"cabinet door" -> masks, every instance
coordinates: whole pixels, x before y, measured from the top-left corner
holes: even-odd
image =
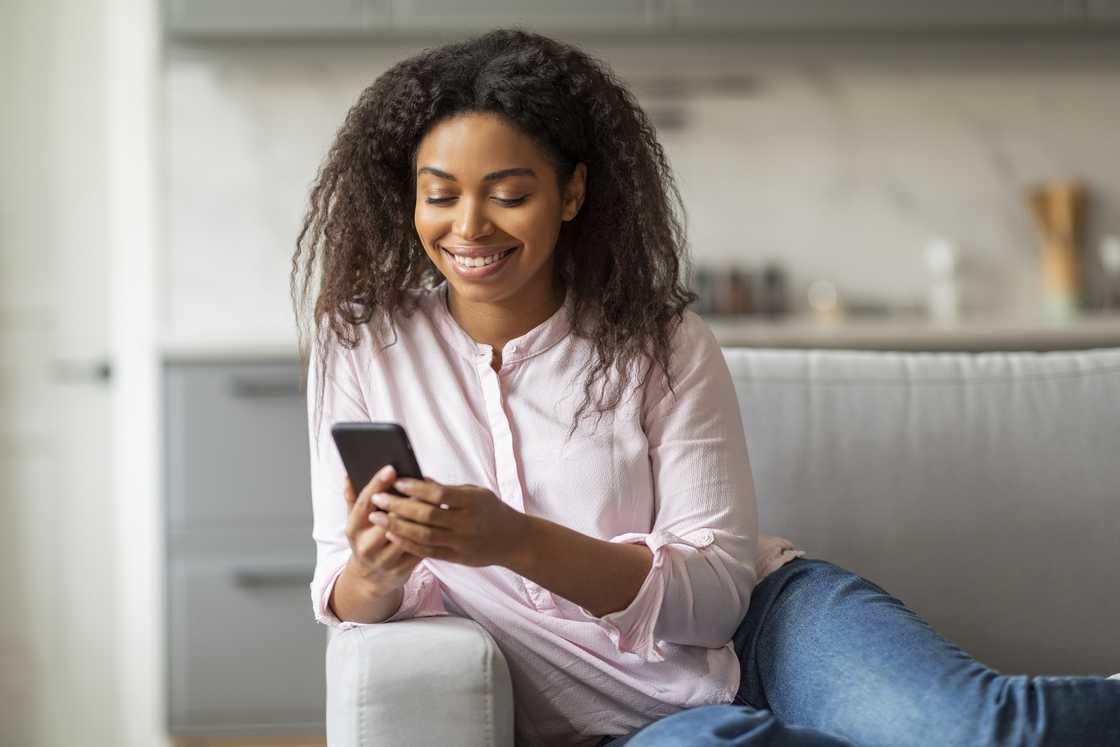
[[[168,591],[167,614],[169,726],[172,735],[226,735],[294,732],[322,734],[325,708],[325,663],[326,628],[314,620],[308,590],[314,566],[314,551],[311,541],[265,548],[257,535],[259,549],[200,554],[173,553],[169,557],[167,571]]]
[[[253,530],[265,527],[311,527],[310,470],[306,400],[300,381],[302,367],[297,363],[253,363],[234,364],[170,363],[165,368],[165,486],[168,523],[173,530],[237,527]]]
[[[1108,24],[1120,22],[1120,0],[1088,0],[1087,12],[1090,23],[1103,23]]]
[[[367,26],[387,21],[386,0],[166,0],[165,23],[171,33],[196,34],[214,34],[340,32],[361,31]]]
[[[609,29],[621,32],[654,28],[667,22],[664,0],[570,0],[566,2],[551,0],[394,0],[394,26],[409,30],[482,30],[500,26],[523,25],[529,29],[549,30],[562,29]]]
[[[672,0],[675,25],[680,28],[722,28],[746,30],[809,30],[898,28],[902,29],[1039,26],[1084,24],[1084,9],[1081,3],[1068,0],[992,0],[988,3],[968,0],[947,0],[943,2],[919,2],[915,0],[802,0],[795,2],[778,0]]]

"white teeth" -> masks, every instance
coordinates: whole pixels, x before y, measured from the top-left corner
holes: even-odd
[[[483,258],[468,258],[462,257],[452,254],[453,259],[462,266],[469,267],[480,267],[488,265],[500,260],[513,251],[513,249]]]

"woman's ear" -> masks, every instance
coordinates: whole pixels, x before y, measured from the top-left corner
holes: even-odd
[[[570,221],[577,215],[582,205],[585,195],[587,167],[585,163],[579,162],[575,167],[565,189],[562,214],[562,220]]]

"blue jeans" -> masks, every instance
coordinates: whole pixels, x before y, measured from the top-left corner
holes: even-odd
[[[753,592],[750,608],[732,639],[741,664],[741,685],[733,703],[690,708],[657,720],[625,737],[605,737],[598,745],[633,747],[787,745],[839,746],[1074,745],[1081,747],[1120,745],[1120,682],[1099,677],[1034,677],[1000,675],[940,636],[921,618],[875,584],[825,561],[796,558],[766,578]],[[1120,669],[1120,660],[1100,664]]]

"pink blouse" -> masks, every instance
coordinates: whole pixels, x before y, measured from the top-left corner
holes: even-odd
[[[415,290],[420,302],[416,312],[381,328],[388,346],[378,345],[368,324],[356,350],[336,346],[324,393],[321,423],[316,434],[317,350],[312,349],[308,388],[312,493],[317,563],[310,591],[316,620],[346,628],[362,623],[340,622],[327,607],[332,587],[351,553],[345,534],[344,468],[328,432],[333,421],[396,421],[407,429],[423,473],[441,483],[484,485],[512,507],[610,542],[645,543],[653,553],[652,568],[629,607],[601,617],[502,566],[474,567],[426,558],[405,583],[402,606],[387,622],[446,613],[468,616],[489,630],[507,659],[514,687],[517,741],[521,744],[593,744],[600,735],[620,735],[687,707],[732,701],[739,685],[739,664],[730,639],[747,610],[752,589],[764,575],[802,553],[782,538],[759,538],[753,481],[736,394],[719,345],[702,318],[688,310],[672,342],[673,397],[657,375],[630,384],[618,406],[595,425],[595,416],[583,421],[569,442],[564,439],[584,392],[578,369],[591,353],[591,343],[570,333],[571,295],[553,316],[503,347],[499,372],[491,369],[492,347],[472,340],[448,312],[446,280],[433,290]]]

